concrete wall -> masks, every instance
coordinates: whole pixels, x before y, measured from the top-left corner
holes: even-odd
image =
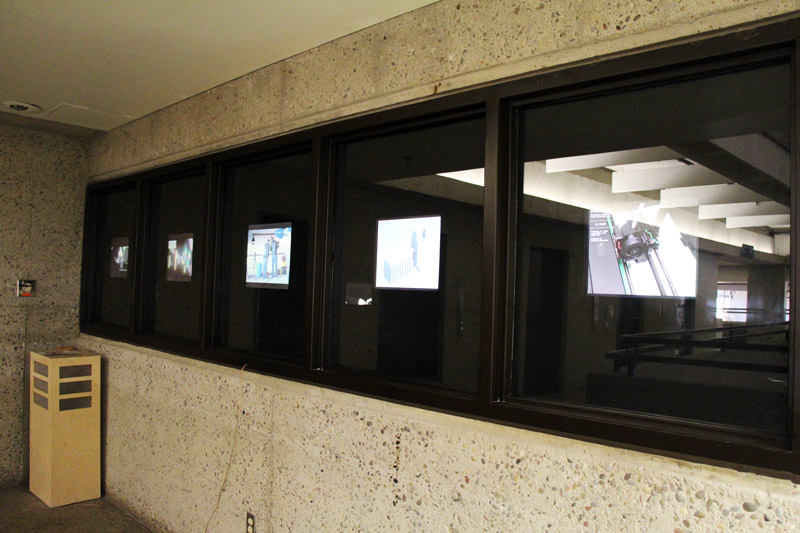
[[[237,371],[84,336],[79,343],[106,356],[105,484],[108,495],[160,527],[201,532],[216,499],[230,450],[240,398],[243,412],[232,471],[211,531],[234,531],[241,527],[247,510],[255,512],[261,531],[374,530],[523,530],[679,531],[724,529],[780,531],[794,530],[800,515],[800,487],[788,482],[480,423],[245,373],[241,389]],[[445,0],[275,64],[110,132],[92,144],[89,158],[91,180],[105,179],[341,117],[476,84],[799,11],[798,0],[751,2],[729,0],[532,2]]]
[[[171,531],[203,531],[215,505],[237,431],[231,471],[209,532],[241,531],[247,511],[255,514],[257,531],[581,531],[671,533],[679,531],[793,531],[800,523],[800,486],[784,481],[535,433],[407,407],[213,365],[84,335],[79,344],[103,355],[106,374],[105,495],[129,508],[153,526]]]
[[[57,135],[0,125],[0,486],[19,484],[25,477],[27,469],[27,404],[25,392],[26,358],[27,350],[53,345],[75,337],[78,330],[78,304],[84,193],[87,171],[85,142]],[[28,299],[16,298],[16,282],[18,278],[37,280],[37,297]]]
[[[589,59],[755,21],[781,16],[800,10],[798,0],[635,0],[611,3],[600,0],[476,0],[443,0],[264,68],[109,132],[91,147],[90,172],[94,180],[111,177],[354,114],[504,78],[530,73],[546,68]]]

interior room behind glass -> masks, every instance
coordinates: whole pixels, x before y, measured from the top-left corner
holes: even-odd
[[[197,341],[200,337],[203,276],[208,188],[208,179],[203,173],[155,182],[150,188],[150,208],[148,260],[146,264],[145,303],[146,308],[144,329],[148,332]]]
[[[472,170],[482,174],[484,155],[484,119],[469,118],[339,143],[336,149],[337,192],[331,363],[337,366],[462,389],[477,390],[478,344],[480,328],[480,285],[483,230],[483,188],[463,177],[461,171]]]
[[[511,385],[516,396],[626,410],[734,426],[780,435],[787,433],[787,391],[790,303],[790,65],[785,61],[776,60],[715,73],[693,75],[633,89],[600,91],[555,102],[531,104],[519,111],[522,155],[519,165],[521,196],[518,224],[514,353]]]
[[[96,301],[94,307],[95,319],[103,324],[130,328],[132,315],[133,285],[133,251],[135,247],[135,231],[137,200],[137,191],[135,186],[128,186],[97,194],[97,216],[95,248],[96,252],[94,271]]]
[[[315,207],[315,189],[310,151],[257,159],[227,166],[223,176],[223,212],[219,277],[220,281],[218,345],[263,356],[302,360],[306,351],[306,313],[307,261],[313,241],[308,234]]]

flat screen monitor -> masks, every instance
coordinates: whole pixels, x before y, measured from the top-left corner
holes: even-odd
[[[697,271],[697,238],[680,233],[668,214],[656,225],[629,218],[624,215],[618,215],[597,211],[590,211],[587,232],[588,266],[588,293],[592,295],[625,296],[650,296],[692,298],[696,297]]]
[[[257,288],[288,289],[289,285],[291,264],[292,222],[282,222],[278,223],[253,225],[248,226],[246,269],[245,282],[247,287]]]
[[[167,238],[167,268],[166,277],[167,281],[180,282],[188,282],[192,280],[193,248],[193,233],[185,233],[183,234],[170,234]]]
[[[111,239],[110,253],[109,274],[111,278],[119,278],[123,279],[127,278],[128,269],[129,247],[129,241],[128,237],[116,237]]]
[[[441,229],[441,216],[427,216],[377,220],[377,231],[375,287],[383,289],[401,289],[438,290],[439,281]]]

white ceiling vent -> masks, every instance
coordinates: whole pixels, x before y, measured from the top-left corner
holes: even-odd
[[[75,105],[62,103],[46,114],[46,119],[58,122],[72,124],[98,130],[107,131],[128,122],[134,118],[134,117],[106,112]]]

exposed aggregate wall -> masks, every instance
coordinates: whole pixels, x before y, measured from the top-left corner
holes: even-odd
[[[800,486],[788,481],[576,441],[403,406],[196,361],[83,335],[80,346],[103,355],[105,374],[105,493],[155,526],[172,531],[203,531],[213,508],[230,456],[238,409],[241,413],[230,475],[210,531],[238,531],[247,511],[255,514],[260,531],[586,531],[675,533],[681,531],[795,531],[800,525]]]
[[[85,141],[9,126],[0,125],[0,487],[19,484],[26,478],[28,450],[27,434],[26,355],[29,350],[60,343],[75,337],[78,331],[78,305],[84,193],[87,173]],[[21,278],[37,280],[37,295],[32,298],[17,298],[16,281]]]

